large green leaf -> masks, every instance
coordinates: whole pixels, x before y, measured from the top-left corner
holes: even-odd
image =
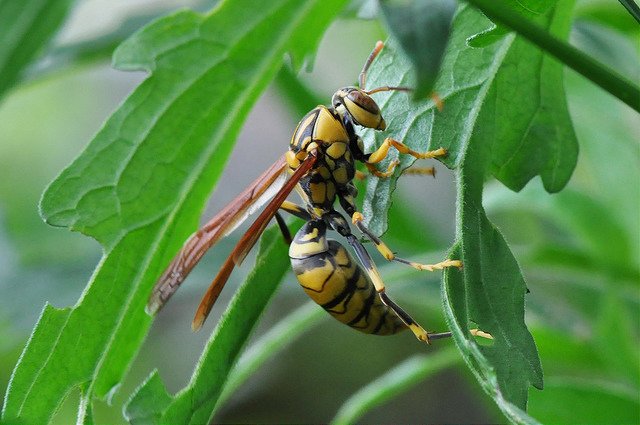
[[[438,112],[433,102],[411,102],[405,93],[397,92],[377,95],[387,123],[387,132],[364,131],[363,136],[368,147],[379,146],[386,136],[403,141],[419,152],[444,147],[448,149],[450,155],[442,161],[451,168],[459,167],[468,144],[481,122],[494,123],[479,142],[491,152],[485,172],[493,175],[512,190],[520,190],[533,176],[540,175],[546,190],[553,192],[561,190],[566,184],[575,166],[577,155],[577,144],[567,109],[562,82],[562,68],[556,61],[545,56],[529,43],[512,35],[506,37],[500,42],[481,49],[468,47],[465,39],[490,25],[488,20],[464,7],[457,15],[453,23],[453,33],[435,90],[444,100],[444,112]],[[368,87],[387,85],[410,87],[413,83],[410,61],[391,44],[386,47],[374,63],[369,74]],[[396,180],[400,174],[398,170],[392,179],[369,178],[363,209],[372,229],[380,234],[386,230],[387,214]],[[570,16],[570,2],[562,2],[552,10],[547,23],[551,30],[567,35]],[[413,164],[414,158],[402,154],[399,169],[403,169]],[[392,152],[388,160],[396,159]]]
[[[82,154],[53,182],[44,195],[41,205],[42,214],[48,223],[81,232],[98,240],[104,248],[104,256],[76,307],[61,310],[46,308],[15,370],[3,410],[3,420],[19,419],[29,423],[47,423],[69,390],[85,382],[91,397],[104,397],[116,390],[149,328],[152,319],[143,312],[147,297],[156,278],[187,236],[196,226],[204,202],[219,176],[242,122],[251,106],[281,65],[285,52],[290,51],[296,65],[316,47],[324,30],[343,5],[344,0],[274,1],[241,0],[223,2],[208,15],[183,11],[156,21],[133,36],[116,51],[115,64],[122,69],[146,70],[152,73],[129,97],[111,117]]]
[[[24,1],[0,0],[0,97],[19,80],[25,67],[41,52],[62,24],[73,4],[73,0],[30,0]]]
[[[452,36],[435,91],[444,99],[445,109],[440,114],[431,102],[410,103],[402,92],[379,96],[389,131],[385,134],[366,133],[366,143],[378,146],[387,135],[402,140],[419,152],[445,146],[450,155],[442,161],[458,173],[457,243],[451,257],[463,259],[464,270],[448,269],[444,288],[445,310],[457,342],[467,362],[482,384],[510,420],[532,422],[525,412],[529,385],[542,388],[542,371],[534,342],[524,323],[524,305],[525,283],[517,263],[500,233],[487,218],[482,207],[483,184],[491,174],[512,190],[520,190],[534,176],[539,175],[546,190],[554,192],[564,188],[571,175],[577,159],[577,146],[564,95],[562,66],[519,37],[509,35],[485,48],[472,48],[466,45],[466,39],[491,25],[480,14],[462,6],[454,19]],[[391,45],[386,47],[370,71],[370,85],[411,85],[410,65],[406,59]],[[394,179],[383,180],[372,178],[368,186],[363,210],[372,228],[379,233],[385,231],[387,210],[395,183]],[[571,2],[562,1],[556,4],[544,19],[544,25],[553,33],[566,38],[570,21]],[[476,325],[496,337],[492,346],[480,346],[467,339],[467,329]],[[403,155],[400,167],[408,167],[414,160]]]

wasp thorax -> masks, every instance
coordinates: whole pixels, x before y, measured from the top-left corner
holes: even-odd
[[[368,95],[363,91],[354,87],[340,89],[332,98],[334,107],[344,106],[345,111],[351,117],[354,124],[373,129],[382,130],[386,129],[386,124],[382,116],[379,108],[376,102]]]

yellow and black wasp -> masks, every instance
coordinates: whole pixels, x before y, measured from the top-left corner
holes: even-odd
[[[427,342],[431,339],[451,335],[428,333],[386,295],[384,284],[370,256],[363,245],[351,232],[349,223],[334,207],[336,198],[358,229],[370,239],[385,258],[407,264],[419,270],[433,270],[462,265],[459,260],[448,260],[432,265],[419,264],[395,256],[390,249],[363,224],[363,217],[354,203],[358,192],[353,182],[357,174],[356,163],[361,161],[372,174],[379,177],[390,176],[398,162],[392,162],[386,171],[380,172],[375,165],[383,160],[391,147],[417,158],[434,158],[447,154],[443,149],[421,153],[413,151],[400,142],[389,138],[373,153],[365,154],[363,140],[355,133],[355,125],[385,131],[386,124],[376,103],[369,95],[378,92],[409,89],[387,86],[365,91],[366,75],[370,65],[383,47],[383,42],[378,42],[365,64],[359,78],[359,87],[344,87],[332,96],[332,106],[318,106],[303,117],[293,134],[288,151],[218,214],[189,238],[157,282],[149,299],[147,310],[150,314],[156,313],[172,295],[208,249],[238,226],[250,213],[273,197],[255,221],[242,237],[207,290],[196,312],[191,326],[195,331],[201,327],[235,266],[240,264],[274,216],[290,245],[290,257],[296,276],[308,295],[340,321],[365,333],[390,334],[409,328],[419,340]],[[292,240],[279,210],[301,217],[307,222]],[[336,241],[326,241],[326,228],[332,228],[348,240],[358,259],[357,264],[344,247]],[[305,206],[295,205],[286,199],[295,187]]]

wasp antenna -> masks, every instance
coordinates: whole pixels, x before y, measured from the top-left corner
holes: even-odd
[[[384,43],[381,41],[377,41],[375,46],[364,65],[362,70],[359,76],[359,85],[361,89],[365,90],[366,79],[366,75],[370,66],[374,60],[380,52],[384,46]]]
[[[368,95],[380,92],[391,91],[400,91],[409,92],[413,90],[413,89],[409,87],[389,86],[383,86],[367,91],[363,91]]]
[[[365,94],[369,95],[380,92],[393,91],[400,91],[409,92],[414,90],[410,87],[392,86],[383,86],[371,90],[365,91],[363,90]],[[444,103],[441,97],[436,92],[432,92],[430,96],[436,107],[440,111],[442,111],[444,107]]]

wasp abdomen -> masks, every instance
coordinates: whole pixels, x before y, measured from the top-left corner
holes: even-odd
[[[364,333],[382,335],[393,334],[407,328],[404,324],[390,308],[383,304],[367,275],[344,247],[335,240],[325,240],[325,224],[316,225],[319,221],[308,222],[297,234],[290,249],[292,267],[300,284],[311,299],[321,306],[335,318],[345,324]]]

